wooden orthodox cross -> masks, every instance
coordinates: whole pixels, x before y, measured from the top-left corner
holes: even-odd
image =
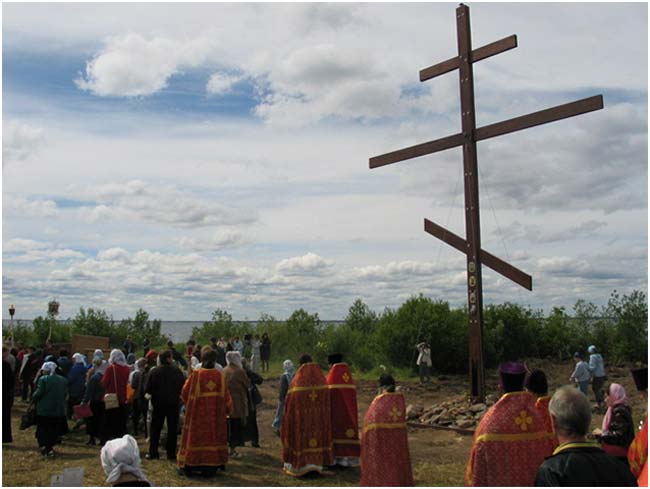
[[[420,81],[425,81],[454,70],[459,69],[462,132],[442,138],[371,158],[368,163],[371,169],[460,146],[463,152],[466,240],[425,218],[424,223],[425,231],[467,255],[467,288],[469,327],[469,367],[471,387],[471,397],[476,401],[484,401],[485,387],[483,361],[482,264],[487,266],[528,290],[532,290],[532,277],[481,248],[477,151],[476,142],[490,138],[604,108],[602,94],[500,122],[477,128],[475,118],[473,63],[517,47],[517,37],[513,35],[479,48],[472,50],[471,43],[469,8],[461,3],[456,11],[458,55],[452,58],[424,69],[420,71]]]

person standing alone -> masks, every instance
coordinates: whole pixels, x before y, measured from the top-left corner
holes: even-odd
[[[576,364],[575,368],[569,379],[571,381],[575,381],[578,385],[579,390],[586,396],[588,395],[588,389],[589,383],[591,376],[589,369],[589,365],[583,361],[582,356],[579,352],[574,352],[574,360]]]
[[[176,454],[181,392],[185,381],[185,377],[179,368],[173,365],[173,353],[169,349],[159,355],[160,366],[152,369],[147,380],[145,392],[151,395],[152,413],[149,451],[145,458],[150,459],[159,459],[158,449],[163,422],[167,419],[167,435],[166,452],[168,460],[176,460]]]
[[[431,383],[430,373],[430,369],[432,364],[431,357],[431,353],[429,345],[426,341],[421,341],[416,347],[419,353],[416,363],[419,367],[420,383]]]

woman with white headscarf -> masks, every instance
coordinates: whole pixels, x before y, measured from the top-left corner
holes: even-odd
[[[139,423],[141,416],[144,421],[146,434],[146,419],[147,407],[148,405],[144,396],[144,371],[147,361],[144,357],[136,361],[134,370],[131,373],[128,381],[134,392],[132,399],[132,410],[133,432],[134,436],[138,436],[139,428]]]
[[[242,423],[244,423],[248,414],[248,390],[251,383],[242,366],[241,357],[239,352],[235,350],[226,353],[226,358],[227,366],[224,370],[224,374],[233,403],[233,408],[229,420],[229,435],[230,457],[238,458],[242,455],[236,452],[236,446],[244,446]]]
[[[294,375],[294,363],[288,359],[283,362],[283,368],[284,372],[280,379],[279,397],[277,410],[272,425],[276,434],[280,436],[280,431],[284,410],[285,399],[290,385]]]
[[[105,396],[109,394],[116,394],[118,402],[117,408],[106,405],[104,428],[101,436],[102,440],[108,440],[121,437],[127,433],[126,386],[128,382],[130,371],[123,353],[121,350],[113,349],[110,354],[109,365],[102,377],[101,382],[105,392]]]
[[[37,386],[32,398],[36,405],[37,416],[36,421],[36,436],[42,456],[52,457],[55,455],[53,446],[59,442],[60,437],[68,432],[66,413],[66,406],[67,382],[65,378],[56,374],[57,364],[53,362],[45,362],[41,368],[42,374],[39,379]]]
[[[74,363],[67,376],[69,396],[68,397],[68,416],[71,417],[73,410],[73,406],[78,405],[83,397],[85,386],[85,381],[87,370],[85,363],[85,359],[83,355],[79,353],[75,353],[72,357]]]
[[[142,469],[140,455],[138,445],[135,439],[131,436],[127,434],[120,438],[114,439],[109,441],[102,447],[100,455],[102,467],[107,477],[106,481],[115,487],[149,487],[151,485]]]
[[[96,437],[101,439],[103,432],[103,428],[105,416],[105,407],[103,398],[105,393],[101,380],[108,365],[100,358],[96,357],[93,361],[93,366],[89,380],[88,380],[82,403],[89,404],[93,416],[86,418],[86,431],[89,436],[89,440],[86,444],[91,447],[96,445]]]

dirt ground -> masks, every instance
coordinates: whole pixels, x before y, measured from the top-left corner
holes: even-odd
[[[246,447],[242,449],[243,458],[230,461],[225,472],[208,479],[185,478],[176,474],[175,465],[165,460],[155,461],[143,460],[143,466],[154,485],[161,486],[358,486],[360,478],[359,468],[328,471],[324,475],[297,479],[284,475],[281,471],[281,442],[270,426],[275,413],[279,378],[265,379],[260,389],[264,400],[258,408],[258,422],[261,448]],[[13,410],[14,443],[2,445],[2,486],[49,486],[51,476],[67,467],[85,467],[85,486],[106,486],[99,458],[99,449],[85,446],[86,437],[82,430],[72,431],[65,439],[64,444],[56,448],[58,455],[53,459],[45,459],[38,454],[33,427],[24,431],[18,430],[20,416],[27,406],[18,401]],[[471,436],[428,428],[409,428],[409,447],[416,486],[462,486],[465,466],[471,446]],[[435,376],[432,385],[422,386],[414,380],[399,382],[408,403],[426,407],[468,391],[466,376]],[[637,393],[627,369],[608,368],[609,382],[620,382],[626,389],[631,401],[635,422],[645,416],[647,406]],[[530,361],[527,366],[543,368],[547,373],[551,390],[567,383],[573,366],[569,363],[558,365],[543,361]],[[376,382],[358,381],[359,416],[361,421],[376,392]],[[487,393],[496,393],[497,377],[495,371],[487,371]],[[595,413],[591,426],[599,427],[603,416]],[[146,443],[142,435],[138,440],[142,454],[146,453]]]

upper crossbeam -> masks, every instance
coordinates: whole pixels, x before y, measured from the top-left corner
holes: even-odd
[[[517,47],[517,38],[515,34],[476,49],[472,51],[470,63],[476,62]],[[421,70],[419,74],[421,83],[423,82],[459,68],[459,56],[447,60]]]

